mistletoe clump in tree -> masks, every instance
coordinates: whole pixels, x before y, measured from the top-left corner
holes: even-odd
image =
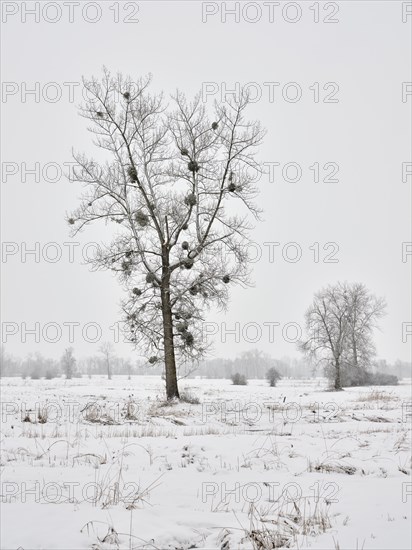
[[[122,305],[127,336],[136,347],[144,350],[150,364],[164,362],[167,399],[179,397],[176,366],[202,357],[207,349],[201,332],[205,309],[213,304],[224,309],[228,300],[228,289],[232,284],[248,282],[249,273],[246,246],[251,226],[248,220],[250,214],[257,219],[259,212],[253,202],[257,192],[251,173],[261,169],[254,158],[264,134],[258,122],[249,122],[244,118],[249,96],[244,92],[222,104],[214,103],[211,118],[199,94],[190,103],[180,91],[172,99],[170,105],[166,105],[162,94],[158,95],[149,92],[150,77],[134,82],[128,77],[112,76],[105,69],[102,80],[84,81],[88,99],[80,114],[91,122],[90,129],[96,136],[95,144],[106,152],[107,160],[99,163],[80,154],[75,154],[74,180],[85,186],[81,206],[67,218],[74,235],[88,225],[99,221],[113,226],[113,236],[93,260],[95,267],[112,270],[117,274],[127,293]]]

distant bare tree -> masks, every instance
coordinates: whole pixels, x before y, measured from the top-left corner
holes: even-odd
[[[80,113],[91,122],[90,130],[96,137],[95,143],[107,155],[98,163],[79,154],[75,154],[74,180],[84,184],[85,192],[80,207],[67,218],[75,235],[87,225],[99,221],[113,225],[113,238],[94,259],[94,266],[115,272],[127,291],[123,304],[125,331],[130,341],[145,352],[149,365],[164,361],[167,399],[179,397],[176,366],[199,360],[206,351],[202,328],[205,309],[213,304],[223,308],[227,305],[229,284],[248,283],[249,269],[246,248],[251,227],[247,215],[258,217],[259,211],[253,202],[257,192],[253,182],[260,169],[254,157],[264,135],[259,123],[244,119],[249,97],[244,91],[224,104],[214,103],[211,119],[199,94],[190,103],[180,91],[172,98],[171,107],[166,106],[162,95],[149,94],[150,78],[140,79],[137,83],[120,75],[113,77],[105,70],[102,80],[83,81],[89,98]]]
[[[323,365],[327,376],[333,381],[334,390],[342,390],[342,369],[355,375],[368,366],[374,354],[373,331],[379,318],[383,316],[386,305],[384,300],[374,296],[361,284],[338,283],[327,287],[316,294],[312,304],[305,315],[307,338],[300,343],[300,349],[315,361],[315,365]]]
[[[76,365],[76,360],[74,356],[74,351],[72,347],[65,349],[65,350],[61,360],[61,366],[62,370],[66,377],[66,379],[72,379],[75,373]]]
[[[127,374],[128,376],[128,380],[131,380],[131,376],[133,371],[133,367],[132,363],[130,359],[118,358],[117,363],[117,367],[119,372],[123,374]]]
[[[91,357],[87,357],[84,361],[85,367],[85,371],[89,378],[91,378],[93,374],[97,372],[100,359],[99,357],[93,356],[89,356]]]
[[[112,376],[112,363],[114,359],[114,352],[113,345],[109,342],[103,342],[100,346],[99,348],[99,352],[103,355],[103,359],[106,366],[108,379],[111,380]]]
[[[379,298],[375,296],[361,283],[355,283],[350,285],[345,285],[347,303],[349,326],[349,333],[347,345],[347,353],[345,358],[349,368],[360,374],[360,375],[370,368],[373,359],[376,354],[376,351],[373,339],[373,330],[377,328],[379,320],[385,315],[386,305],[384,298]]]
[[[4,376],[17,376],[21,374],[21,361],[16,359],[8,353],[7,353],[5,348],[2,344],[0,347],[0,378]]]
[[[316,294],[312,304],[305,315],[307,339],[300,344],[300,348],[314,360],[315,364],[324,366],[326,374],[333,379],[335,390],[341,390],[341,370],[346,340],[349,332],[347,302],[343,295],[341,284],[329,286]]]
[[[235,358],[233,362],[233,368],[235,372],[245,374],[248,379],[255,378],[264,377],[266,372],[273,364],[273,360],[269,354],[257,349],[252,349],[241,352],[240,356]]]

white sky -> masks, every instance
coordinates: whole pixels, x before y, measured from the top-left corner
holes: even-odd
[[[72,5],[74,21],[69,22],[69,8],[61,3],[61,21],[49,23],[57,12],[52,2],[40,2],[40,21],[23,12],[35,3],[2,2],[2,69],[3,91],[2,116],[2,303],[3,341],[7,351],[20,356],[37,349],[48,356],[59,358],[68,342],[67,322],[79,323],[73,344],[78,356],[95,353],[97,345],[86,342],[80,331],[89,321],[102,325],[102,340],[113,339],[109,328],[118,318],[121,289],[110,273],[92,273],[81,263],[84,244],[103,239],[99,230],[84,232],[70,262],[65,214],[77,205],[81,187],[62,178],[52,183],[53,168],[38,180],[31,173],[23,180],[24,162],[28,168],[71,161],[71,147],[92,155],[97,152],[75,105],[81,100],[81,87],[73,84],[75,101],[71,101],[68,83],[79,83],[82,76],[100,75],[101,66],[136,76],[153,73],[153,89],[172,93],[178,87],[191,96],[207,82],[216,82],[217,99],[224,85],[231,89],[237,83],[257,82],[263,95],[251,108],[250,117],[260,119],[268,132],[260,157],[263,161],[281,163],[275,171],[275,183],[262,178],[259,202],[265,210],[263,223],[257,226],[252,239],[262,247],[262,256],[254,268],[254,289],[234,289],[229,310],[225,315],[211,314],[210,319],[233,329],[240,322],[240,337],[229,336],[223,345],[220,330],[215,339],[215,355],[230,357],[250,347],[258,347],[277,357],[298,354],[295,345],[282,339],[282,327],[289,322],[303,324],[303,316],[315,292],[327,283],[344,280],[361,282],[388,301],[388,313],[376,338],[380,358],[410,360],[410,341],[402,342],[402,324],[411,322],[410,275],[412,256],[402,263],[402,242],[410,241],[410,202],[411,176],[402,182],[402,162],[410,162],[412,94],[402,101],[402,82],[411,82],[411,15],[402,23],[402,10],[408,2],[386,1],[338,1],[337,24],[321,22],[332,10],[319,1],[320,23],[314,23],[313,2],[297,2],[302,17],[295,24],[284,20],[295,18],[295,7],[273,6],[274,22],[270,22],[268,5],[254,3],[237,23],[232,15],[222,22],[222,10],[233,7],[235,2],[137,2],[121,3],[101,2],[101,20],[93,24],[83,20],[80,7]],[[37,321],[41,330],[48,323],[59,323],[64,337],[57,343],[50,343],[41,335],[38,344],[30,334],[22,343],[23,322],[31,329]],[[339,166],[338,183],[313,182],[312,164],[334,162]],[[282,181],[282,165],[294,161],[303,168],[300,182]],[[303,257],[294,264],[281,257],[284,244],[298,242]],[[297,82],[303,95],[299,101],[289,102],[282,97],[282,89],[288,83]],[[337,263],[323,263],[325,243],[338,243]],[[44,259],[41,252],[54,254],[46,243],[56,242],[63,256],[56,264]],[[334,88],[322,89],[326,82],[338,83],[337,104],[321,101]],[[257,323],[262,329],[261,341],[253,343],[254,329],[241,333],[247,323]],[[40,242],[40,257],[20,255],[25,247],[31,249]],[[264,322],[279,323],[271,343]],[[5,336],[5,323],[16,323],[18,334]],[[265,242],[279,242],[271,262]],[[138,6],[137,23],[121,21]],[[320,102],[314,102],[314,91],[309,88],[317,81],[320,86]],[[316,263],[311,245],[320,243],[320,263]],[[119,354],[134,356],[128,345],[118,344]],[[259,6],[262,13],[261,21],[248,23]],[[219,11],[202,23],[202,10]],[[268,82],[275,82],[274,101],[270,102]],[[24,93],[38,84],[39,98]],[[91,5],[84,14],[93,18],[96,10]],[[52,102],[56,88],[62,93],[59,101]],[[117,4],[120,21],[114,23],[114,8]],[[6,256],[4,246],[18,253]]]

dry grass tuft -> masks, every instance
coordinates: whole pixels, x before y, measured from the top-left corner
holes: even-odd
[[[252,504],[249,511],[250,526],[245,530],[246,538],[250,541],[253,550],[271,550],[279,548],[289,548],[293,545],[299,545],[298,537],[310,535],[314,536],[325,532],[332,527],[329,515],[330,504],[326,504],[311,497],[302,497],[292,501],[283,500],[275,509],[260,511]]]
[[[353,475],[357,472],[357,468],[351,465],[341,463],[333,462],[320,462],[318,461],[313,464],[310,460],[308,466],[308,471],[311,472],[334,473],[340,473],[348,475]]]
[[[180,394],[180,402],[196,405],[200,404],[200,400],[196,395],[189,391],[182,391]]]
[[[399,397],[392,392],[383,391],[383,390],[373,389],[367,393],[362,394],[357,397],[354,401],[361,402],[365,402],[376,401],[380,402],[385,403],[393,401],[399,401]]]

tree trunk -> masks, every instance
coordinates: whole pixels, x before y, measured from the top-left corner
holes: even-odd
[[[358,369],[358,360],[357,347],[356,338],[354,334],[352,337],[353,355],[353,367],[356,369]]]
[[[175,398],[179,398],[179,394],[177,380],[176,366],[174,346],[173,327],[173,320],[170,299],[170,277],[168,261],[166,254],[164,254],[163,265],[161,291],[161,295],[163,322],[164,347],[165,359],[166,394],[168,400]]]
[[[334,388],[337,392],[338,391],[342,390],[341,381],[340,364],[338,359],[336,359],[335,362],[335,375]]]

